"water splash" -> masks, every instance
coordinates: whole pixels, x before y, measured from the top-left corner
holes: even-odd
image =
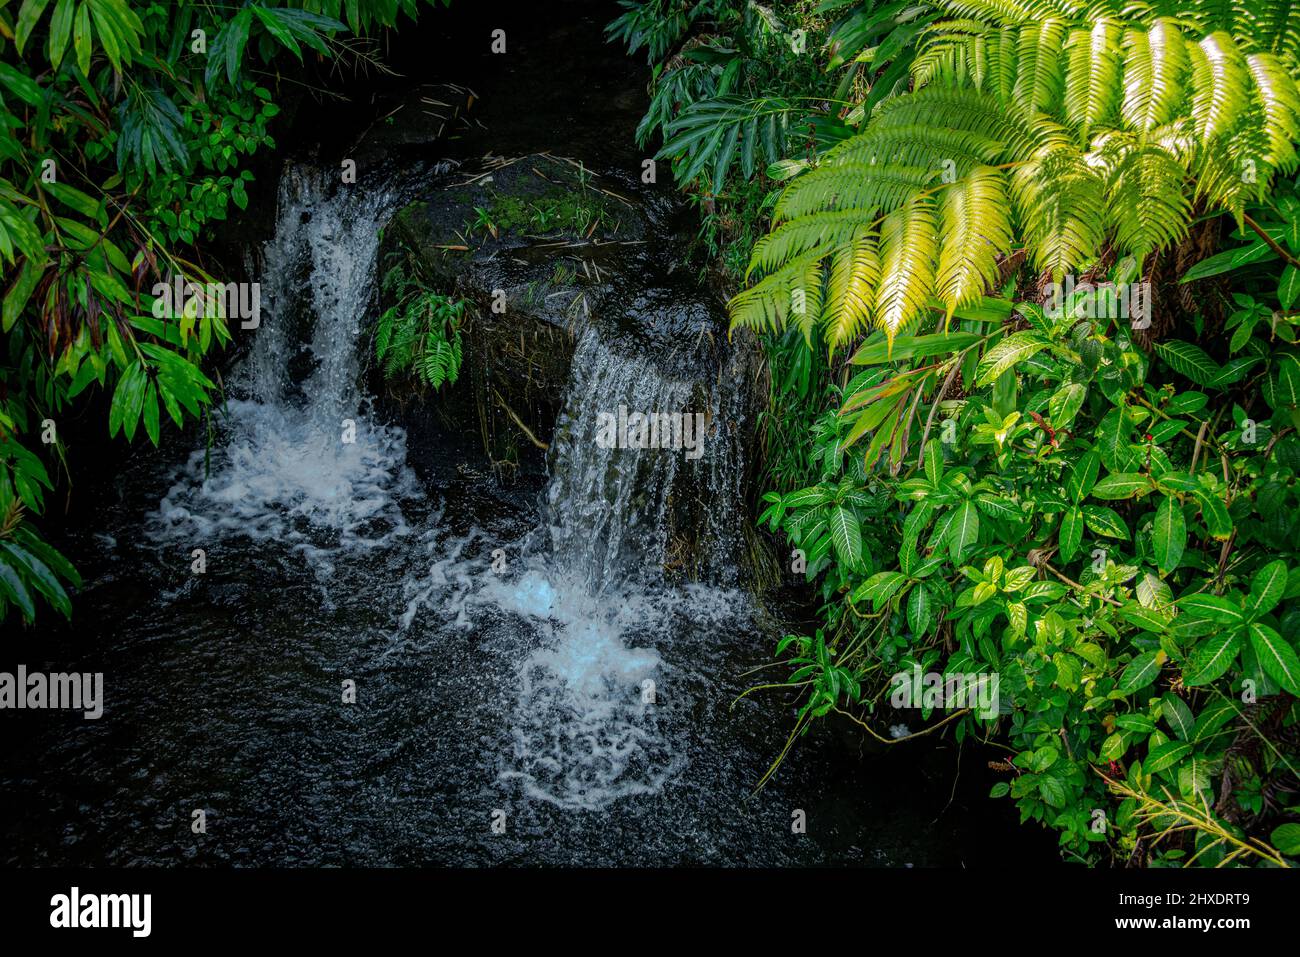
[[[404,430],[380,423],[358,392],[361,330],[374,299],[377,255],[381,229],[401,196],[397,184],[332,194],[322,173],[290,166],[281,180],[275,233],[264,249],[262,316],[250,353],[234,376],[226,414],[215,414],[220,433],[210,461],[203,449],[191,454],[148,523],[149,534],[162,540],[242,535],[259,541],[284,540],[325,561],[336,548],[376,548],[409,531],[399,503],[420,494],[407,462]],[[293,369],[310,368],[295,378]]]

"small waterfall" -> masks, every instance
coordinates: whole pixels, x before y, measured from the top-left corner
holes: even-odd
[[[232,380],[228,414],[213,412],[222,432],[209,469],[205,450],[195,450],[151,520],[150,531],[156,538],[196,540],[239,534],[257,540],[282,540],[318,559],[318,567],[329,571],[329,552],[338,547],[374,547],[408,531],[397,502],[419,493],[407,464],[403,430],[378,423],[358,389],[362,325],[374,299],[379,232],[401,196],[396,184],[359,186],[331,193],[332,184],[320,171],[290,166],[281,179],[275,233],[264,249],[261,322],[250,351]]]
[[[693,571],[730,582],[736,577],[741,470],[738,432],[740,424],[734,384],[672,377],[661,372],[652,358],[606,342],[596,328],[587,329],[575,350],[568,396],[554,436],[547,507],[551,546],[558,562],[599,590],[621,580],[658,581],[665,569]],[[602,430],[613,426],[616,443],[600,442]]]
[[[551,554],[546,565],[532,564],[519,580],[498,590],[495,601],[544,625],[544,643],[525,658],[518,670],[519,692],[513,759],[502,778],[523,780],[527,794],[565,806],[594,808],[619,798],[655,793],[681,769],[687,759],[673,739],[681,733],[681,691],[658,649],[642,644],[743,613],[739,594],[698,585],[672,587],[665,584],[664,569],[688,563],[691,548],[703,553],[694,566],[725,580],[735,580],[741,478],[737,389],[661,374],[652,359],[606,343],[596,328],[586,330],[574,354],[566,406],[556,429],[545,508]],[[687,427],[623,447],[625,425],[636,415],[659,415],[658,424],[698,415],[698,431]],[[614,426],[617,442],[600,441],[601,430]]]

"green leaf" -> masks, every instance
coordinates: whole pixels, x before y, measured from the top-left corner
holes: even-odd
[[[1193,618],[1210,620],[1222,624],[1238,626],[1245,623],[1247,617],[1239,606],[1225,598],[1204,593],[1198,593],[1185,596],[1177,601],[1178,607],[1186,614]]]
[[[71,603],[65,591],[51,570],[37,557],[18,545],[4,541],[0,546],[13,562],[26,572],[26,577],[35,584],[38,591],[60,612],[67,618],[71,617]]]
[[[1278,288],[1278,296],[1282,309],[1290,310],[1300,294],[1300,271],[1293,265],[1288,265],[1284,270]]]
[[[987,386],[1005,372],[1045,348],[1051,345],[1050,339],[1036,332],[1025,330],[1007,336],[981,358],[976,370],[976,385]]]
[[[1240,632],[1226,630],[1207,637],[1195,651],[1184,669],[1184,684],[1191,686],[1198,686],[1210,683],[1224,674],[1236,659],[1242,643]]]
[[[914,358],[926,358],[936,355],[945,355],[962,350],[980,341],[983,337],[974,333],[954,332],[946,335],[940,334],[913,336],[899,336],[893,341],[892,352],[886,339],[865,344],[850,360],[851,365],[874,365]]]
[[[1281,560],[1275,560],[1257,571],[1252,580],[1249,594],[1245,602],[1246,612],[1253,618],[1258,618],[1270,612],[1281,600],[1286,589],[1288,574],[1286,563]]]
[[[1153,774],[1161,772],[1175,765],[1192,752],[1192,746],[1186,742],[1178,741],[1170,741],[1149,750],[1147,761],[1143,765],[1144,772]]]
[[[1204,386],[1212,386],[1222,369],[1199,346],[1178,340],[1167,340],[1155,344],[1155,350],[1174,370],[1197,384]]]
[[[1081,508],[1076,507],[1066,510],[1062,517],[1058,541],[1062,561],[1071,562],[1077,553],[1081,542],[1083,527],[1083,517]]]
[[[1114,510],[1107,507],[1090,505],[1082,507],[1087,527],[1097,534],[1118,539],[1125,540],[1129,537],[1128,529],[1122,518]]]
[[[1300,855],[1300,824],[1292,823],[1286,823],[1277,827],[1271,832],[1270,841],[1277,850],[1287,857],[1295,857]]]
[[[1090,492],[1093,497],[1105,500],[1118,500],[1137,497],[1155,490],[1150,476],[1140,473],[1118,472],[1109,474],[1095,485]]]
[[[53,67],[58,70],[71,38],[75,6],[74,0],[58,0],[50,22],[47,54]]]
[[[839,560],[851,568],[858,568],[861,559],[862,544],[860,523],[855,513],[841,506],[833,506],[829,511],[828,519],[832,542]]]
[[[73,43],[78,68],[83,75],[89,74],[92,48],[89,5],[83,2],[78,8],[74,21],[73,36]]]
[[[966,500],[958,508],[954,516],[948,532],[948,541],[950,554],[954,563],[959,563],[966,549],[973,545],[978,539],[980,522],[978,509],[972,501]]]
[[[917,585],[911,592],[908,598],[907,615],[909,626],[915,638],[923,637],[927,632],[934,614],[934,604],[927,588],[922,585]]]
[[[1154,681],[1160,672],[1163,659],[1163,653],[1158,651],[1151,651],[1138,656],[1125,668],[1118,685],[1118,690],[1126,695],[1147,686]]]
[[[1178,567],[1186,545],[1187,535],[1186,525],[1181,506],[1172,496],[1166,496],[1157,509],[1153,526],[1152,545],[1158,568],[1167,575]]]
[[[1276,630],[1260,622],[1252,622],[1249,629],[1251,644],[1265,672],[1293,695],[1300,696],[1300,660],[1295,651]]]
[[[1076,504],[1088,495],[1095,484],[1099,472],[1101,461],[1100,454],[1093,449],[1080,457],[1073,467],[1069,479],[1066,484],[1066,493]]]
[[[1041,798],[1050,806],[1058,808],[1065,806],[1067,794],[1064,784],[1059,778],[1052,775],[1041,775],[1037,781]]]
[[[927,442],[924,457],[924,465],[927,478],[934,485],[938,486],[944,470],[942,448],[939,441],[932,439]]]
[[[1071,383],[1064,386],[1051,396],[1049,403],[1049,416],[1051,424],[1058,431],[1069,428],[1073,423],[1086,398],[1087,392],[1087,387],[1080,383]]]
[[[1195,724],[1190,708],[1176,695],[1170,692],[1163,697],[1161,702],[1163,716],[1178,737],[1183,740],[1190,740],[1194,732]]]
[[[25,0],[19,10],[14,30],[15,43],[18,53],[22,54],[27,41],[45,9],[48,4],[49,0]]]
[[[1231,534],[1233,527],[1232,520],[1222,499],[1216,494],[1206,489],[1201,489],[1194,494],[1201,507],[1201,515],[1207,529],[1212,537],[1219,540],[1226,540]]]
[[[35,608],[30,595],[22,579],[14,568],[0,557],[0,594],[19,607],[28,621],[32,620],[35,615]]]

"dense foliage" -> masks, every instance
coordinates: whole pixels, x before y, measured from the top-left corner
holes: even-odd
[[[188,0],[149,3],[118,0],[17,0],[0,4],[0,261],[4,266],[0,408],[0,617],[15,606],[28,621],[36,615],[36,595],[66,614],[71,610],[64,585],[79,582],[73,568],[43,540],[27,516],[41,513],[64,453],[58,424],[100,390],[109,398],[108,431],[132,439],[140,428],[156,445],[165,416],[179,426],[205,414],[217,386],[202,369],[203,358],[233,339],[227,283],[208,274],[196,244],[211,224],[248,203],[249,156],[274,144],[270,126],[277,113],[275,61],[284,57],[341,57],[354,65],[371,56],[355,37],[415,14],[420,0],[304,0],[295,4],[250,3],[222,6]],[[156,297],[160,283],[182,294]]]
[[[770,227],[752,246],[745,288],[732,301],[733,326],[764,331],[774,389],[765,424],[768,482],[761,522],[777,535],[817,597],[822,628],[779,643],[800,706],[791,742],[825,716],[843,716],[886,744],[936,732],[1001,751],[993,796],[1014,799],[1023,817],[1054,828],[1066,858],[1093,863],[1286,865],[1300,857],[1296,762],[1300,760],[1300,501],[1300,354],[1295,347],[1300,278],[1300,206],[1286,174],[1296,167],[1298,21],[1286,4],[1175,2],[1083,5],[1055,0],[941,0],[927,4],[821,3],[763,7],[653,1],[631,4],[610,31],[657,64],[645,132],[660,131],[680,182],[740,238]],[[918,700],[895,676],[916,674],[945,692]],[[775,22],[785,43],[755,46],[755,24]],[[974,703],[974,685],[996,690],[996,708]],[[724,119],[708,133],[702,115]]]

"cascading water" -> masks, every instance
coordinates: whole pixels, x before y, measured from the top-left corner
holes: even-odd
[[[680,702],[664,692],[671,673],[657,647],[674,627],[737,614],[739,594],[701,586],[685,589],[665,585],[663,569],[674,562],[674,519],[693,512],[701,530],[699,542],[722,573],[731,565],[739,471],[735,426],[715,387],[662,374],[650,357],[605,342],[596,326],[585,331],[575,353],[564,413],[557,428],[541,533],[500,544],[511,559],[500,573],[486,570],[481,552],[491,544],[477,529],[458,539],[432,521],[415,528],[403,506],[422,496],[407,462],[404,431],[378,421],[357,386],[362,324],[374,297],[378,235],[401,190],[395,187],[332,195],[318,174],[291,167],[281,183],[276,232],[264,251],[263,318],[251,350],[234,378],[228,419],[209,466],[205,450],[194,451],[151,518],[150,531],[158,539],[201,544],[214,538],[243,537],[262,543],[280,542],[301,553],[322,581],[331,577],[342,554],[382,552],[413,533],[422,544],[428,573],[407,584],[407,608],[398,630],[408,634],[415,624],[442,637],[508,616],[526,637],[511,681],[518,691],[509,720],[509,745],[498,757],[498,781],[520,781],[525,795],[566,807],[596,808],[619,798],[656,792],[684,766]],[[704,423],[694,448],[618,448],[596,442],[598,418],[621,410],[696,416]]]
[[[625,344],[609,345],[595,327],[585,331],[575,351],[569,395],[556,429],[546,504],[551,542],[556,559],[599,590],[630,579],[653,582],[661,579],[663,570],[682,560],[680,553],[687,544],[708,558],[703,573],[726,579],[734,577],[741,471],[734,392],[693,379],[664,375],[649,355],[639,355]],[[662,429],[679,447],[657,435],[651,443],[648,426],[641,442],[658,448],[623,447],[624,437],[636,446],[637,430],[626,426],[630,416],[666,418],[677,430]],[[597,441],[604,425],[615,424],[617,443]],[[694,540],[684,543],[685,525],[693,525]]]
[[[664,377],[649,358],[606,344],[594,326],[584,333],[574,355],[570,383],[553,448],[542,530],[500,550],[501,571],[485,572],[482,562],[435,560],[428,576],[410,584],[406,627],[425,609],[453,612],[455,625],[469,629],[503,616],[522,625],[529,642],[512,678],[518,689],[511,719],[511,748],[499,761],[499,781],[521,783],[523,794],[564,807],[595,809],[621,798],[658,792],[686,763],[687,714],[677,671],[665,661],[660,647],[676,633],[711,629],[747,614],[741,593],[705,585],[671,586],[665,582],[677,498],[731,487],[740,480],[733,422],[725,422],[716,395],[693,380]],[[690,459],[685,448],[618,448],[596,441],[601,414],[617,416],[620,409],[677,416],[697,413],[708,422]],[[733,561],[731,534],[717,534],[723,523],[704,522],[704,545],[723,569]],[[446,547],[430,534],[431,555]],[[464,540],[454,547],[456,557],[467,551]],[[720,499],[702,504],[725,509]]]
[[[159,539],[207,540],[228,535],[286,541],[314,557],[316,569],[328,572],[333,547],[374,548],[409,532],[398,503],[420,493],[407,466],[404,431],[378,422],[357,387],[362,322],[373,299],[380,231],[401,193],[395,185],[330,193],[324,175],[301,167],[289,167],[281,181],[275,234],[264,250],[262,314],[251,351],[233,380],[226,414],[214,414],[224,433],[211,463],[204,449],[193,453],[152,519],[150,531]],[[298,382],[291,373],[306,362],[312,368]],[[312,329],[308,344],[300,343],[302,328]]]

